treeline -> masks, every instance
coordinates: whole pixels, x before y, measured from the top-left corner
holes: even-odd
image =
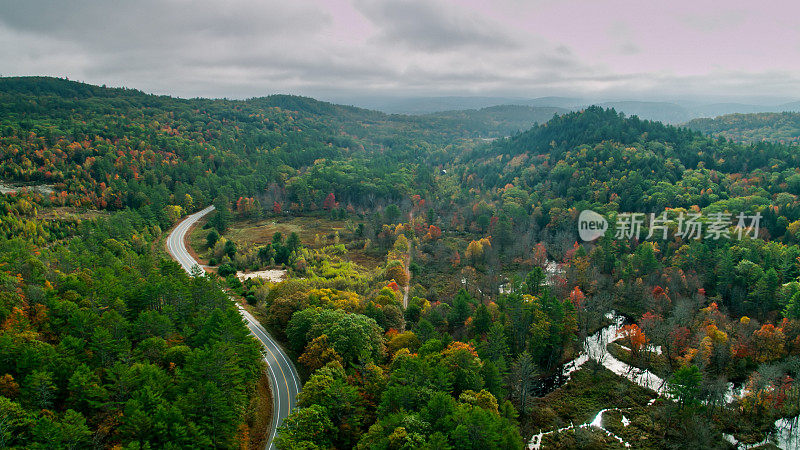
[[[734,141],[747,143],[754,142],[771,142],[795,145],[800,142],[800,113],[792,112],[776,113],[732,114],[711,118],[695,119],[685,124],[689,128],[716,137],[723,137]]]
[[[214,202],[220,206],[211,223],[222,232],[232,218],[228,211],[255,217],[262,214],[261,201],[275,212],[326,209],[342,212],[401,202],[413,183],[431,179],[432,169],[415,158],[425,156],[432,145],[417,137],[425,134],[442,143],[442,134],[416,122],[294,97],[276,97],[240,102],[171,99],[125,89],[110,90],[53,79],[2,79],[1,112],[4,120],[0,135],[0,173],[7,182],[52,185],[52,195],[32,193],[25,189],[4,196],[1,246],[5,279],[0,320],[3,420],[2,445],[13,447],[109,447],[196,446],[235,447],[247,442],[256,379],[261,376],[260,355],[236,311],[212,279],[186,276],[176,264],[156,258],[158,238],[181,216]],[[336,264],[299,246],[297,235],[275,240],[251,254],[224,243],[221,250],[229,266],[248,266],[252,255],[260,263],[290,263],[297,271],[324,276],[352,267],[347,263]],[[370,318],[388,329],[403,320],[396,293],[384,288],[382,304],[369,309]],[[511,412],[501,417],[497,411],[489,418],[510,442],[518,442]],[[75,220],[41,216],[60,209],[75,212]],[[368,131],[354,120],[379,120],[377,131]],[[461,406],[452,413],[471,415],[473,406]],[[326,251],[344,254],[344,246],[334,246]],[[85,215],[87,209],[99,209],[105,213]],[[382,350],[374,354],[378,363],[385,357]],[[375,349],[384,347],[382,332]]]
[[[100,88],[64,80],[44,78],[0,78],[0,113],[6,119],[0,129],[0,176],[9,181],[47,183],[55,186],[49,200],[54,204],[115,210],[148,207],[161,220],[166,207],[177,206],[189,211],[192,205],[205,205],[221,194],[232,200],[240,196],[264,195],[266,185],[281,187],[267,199],[270,205],[275,199],[298,212],[319,209],[326,195],[332,192],[348,203],[363,209],[398,201],[410,195],[412,182],[421,182],[427,190],[432,169],[426,163],[434,152],[438,160],[446,160],[446,155],[431,151],[470,135],[471,131],[459,129],[449,121],[387,115],[357,108],[340,106],[305,98],[279,95],[242,101],[194,99],[188,100],[144,94],[136,90]]]
[[[43,246],[23,237],[0,239],[0,416],[0,446],[5,448],[168,447],[238,447],[248,434],[247,423],[252,414],[251,399],[263,370],[259,346],[250,336],[235,308],[211,278],[187,276],[177,263],[155,258],[151,248],[160,233],[157,225],[130,211],[103,218],[83,221],[74,228],[74,238],[60,244],[45,233]],[[27,220],[49,227],[34,216]]]
[[[611,110],[591,107],[585,111],[564,115],[522,134],[466,152],[437,183],[439,198],[426,204],[437,211],[435,225],[442,230],[441,243],[450,243],[446,250],[420,240],[414,259],[424,275],[434,270],[449,272],[451,289],[463,283],[484,301],[505,298],[494,293],[510,279],[523,275],[547,258],[561,264],[562,273],[554,275],[556,297],[580,300],[574,305],[580,330],[587,314],[599,314],[615,308],[632,318],[637,328],[627,342],[633,364],[652,369],[684,389],[678,412],[665,406],[664,417],[692,419],[692,439],[699,439],[704,430],[749,434],[767,432],[776,418],[798,414],[797,358],[800,354],[797,337],[798,222],[798,156],[791,148],[769,143],[745,145],[709,138],[694,132],[623,116]],[[643,234],[634,240],[613,239],[613,231],[598,241],[581,244],[577,234],[577,215],[587,208],[607,215],[613,228],[616,216],[623,212],[685,214],[742,213],[762,215],[756,239],[736,237],[735,220],[724,228],[731,238],[698,240],[677,236],[677,220],[668,225],[668,239],[646,238],[649,219],[643,224]],[[730,381],[747,386],[733,414],[724,399]],[[422,275],[421,281],[441,286],[443,279]],[[648,345],[658,346],[667,356],[655,356]],[[546,372],[548,366],[539,361],[538,370]],[[665,432],[673,439],[688,435]],[[541,424],[531,417],[533,429]],[[450,268],[441,261],[447,254]],[[668,430],[679,426],[670,420]]]
[[[270,327],[282,334],[298,361],[303,374],[308,377],[298,400],[298,409],[283,423],[276,442],[280,448],[397,448],[523,448],[517,425],[517,411],[509,396],[503,375],[515,370],[515,354],[530,346],[536,351],[535,362],[544,361],[557,351],[571,351],[575,322],[570,307],[548,295],[543,301],[522,295],[510,298],[500,306],[481,304],[463,290],[450,302],[433,302],[414,296],[404,310],[402,299],[403,272],[394,269],[403,252],[409,251],[404,233],[397,236],[383,271],[369,271],[347,260],[345,246],[331,246],[318,250],[302,249],[298,255],[306,264],[302,279],[293,279],[274,285],[250,279],[243,284],[255,295]],[[528,338],[529,321],[533,315],[542,334]],[[505,324],[518,326],[515,342],[507,340]]]
[[[470,140],[472,125],[449,118],[393,116],[286,95],[244,101],[171,99],[128,90],[107,90],[59,80],[1,79],[0,174],[8,181],[53,185],[52,196],[24,192],[3,196],[0,246],[5,276],[0,357],[3,397],[15,428],[1,437],[16,446],[83,446],[90,437],[101,445],[162,446],[168,441],[231,447],[241,442],[248,413],[248,397],[259,371],[257,348],[213,280],[186,277],[176,265],[153,257],[158,236],[184,214],[214,202],[206,243],[223,275],[273,264],[286,265],[294,276],[281,283],[226,281],[262,312],[266,323],[294,354],[307,381],[296,412],[286,421],[277,441],[284,448],[521,448],[523,434],[553,424],[532,408],[540,380],[580,353],[583,338],[607,324],[606,313],[617,309],[632,321],[618,355],[672,380],[681,402],[657,407],[669,425],[657,431],[664,442],[701,442],[689,433],[676,433],[681,418],[692,417],[693,430],[762,433],[775,417],[796,411],[796,357],[800,355],[797,241],[800,230],[800,159],[791,147],[768,143],[744,145],[594,107],[557,117],[531,130],[486,144]],[[592,209],[614,220],[620,212],[762,214],[759,233],[743,239],[699,240],[676,236],[673,223],[668,238],[604,239],[580,244],[575,222],[583,209]],[[270,243],[241,249],[223,233],[232,221],[313,212],[348,223],[331,245],[305,246],[297,236],[274,236]],[[39,211],[65,207],[103,209],[100,219],[43,219]],[[737,411],[718,400],[728,381],[749,385]],[[369,269],[355,263],[351,251],[380,263]]]

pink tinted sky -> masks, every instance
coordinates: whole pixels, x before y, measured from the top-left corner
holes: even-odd
[[[732,1],[522,0],[339,0],[295,2],[251,0],[216,1],[146,0],[139,2],[79,0],[66,2],[0,0],[0,75],[48,74],[183,96],[251,97],[279,91],[315,95],[379,94],[422,95],[509,95],[527,97],[550,95],[599,95],[636,97],[749,96],[800,98],[800,2],[786,0],[757,2]]]

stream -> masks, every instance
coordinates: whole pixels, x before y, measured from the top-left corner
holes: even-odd
[[[661,395],[665,393],[665,381],[650,371],[641,369],[631,366],[616,358],[607,349],[607,345],[619,339],[618,333],[624,323],[624,317],[613,312],[606,314],[607,319],[613,322],[594,334],[586,338],[583,345],[583,350],[575,359],[562,365],[561,370],[555,375],[543,378],[537,389],[537,395],[542,396],[562,386],[569,380],[572,373],[578,370],[590,359],[596,361],[616,374],[624,377],[639,385],[654,391]]]
[[[762,441],[754,444],[743,444],[738,442],[733,435],[727,434],[723,435],[726,440],[732,444],[737,446],[738,449],[749,449],[758,447],[770,443],[774,443],[777,447],[787,450],[793,450],[800,449],[800,415],[793,418],[786,418],[778,419],[775,423],[775,430],[772,434]]]
[[[624,317],[613,311],[605,315],[612,323],[584,340],[583,350],[575,359],[564,364],[556,375],[544,378],[536,389],[536,395],[543,396],[564,385],[570,378],[571,374],[578,370],[590,359],[596,361],[614,373],[625,378],[662,396],[668,396],[666,381],[649,371],[632,366],[614,357],[607,349],[608,344],[619,339],[618,333],[625,321]],[[776,432],[760,443],[749,446],[740,443],[731,435],[724,435],[726,440],[743,449],[756,447],[773,440],[779,448],[788,450],[793,449],[800,449],[800,416],[778,419],[775,423]],[[577,425],[572,425],[556,430],[538,433],[531,438],[527,448],[531,450],[538,450],[545,435],[577,428],[593,427],[605,433],[627,447],[631,445],[602,426],[602,416],[608,409],[600,411],[592,421]],[[725,398],[728,403],[744,394],[745,390],[741,388],[737,389],[731,382]],[[659,352],[659,348],[653,350]]]

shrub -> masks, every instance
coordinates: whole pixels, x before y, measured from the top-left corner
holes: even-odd
[[[228,277],[228,276],[236,274],[236,269],[231,264],[227,263],[220,265],[218,269],[218,274],[222,277]]]

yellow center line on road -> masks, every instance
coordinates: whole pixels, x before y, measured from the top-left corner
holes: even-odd
[[[283,353],[278,345],[251,314],[233,299],[229,297],[239,309],[241,314],[254,337],[261,342],[261,346],[267,351],[262,353],[270,375],[270,384],[274,383],[275,390],[279,391],[279,382],[273,366],[277,364],[283,378],[286,390],[287,414],[292,411],[292,396],[299,393],[300,381],[290,360]],[[167,238],[166,245],[167,249],[187,272],[191,272],[191,268],[196,264],[199,265],[188,251],[184,242],[187,232],[198,219],[214,209],[212,205],[203,210],[189,216],[176,226]],[[275,392],[273,396],[277,407],[273,415],[273,424],[271,432],[267,437],[268,442],[267,449],[275,448],[273,438],[277,433],[277,427],[282,414],[282,397],[279,392]],[[294,392],[290,392],[288,379],[282,364],[286,364],[292,377],[295,388]],[[267,353],[273,358],[274,364],[270,364]],[[276,347],[275,352],[271,349],[271,345]],[[204,273],[206,269],[200,266]],[[277,359],[279,354],[282,360]]]
[[[268,346],[264,346],[271,355],[276,362],[279,368],[284,379],[285,384],[286,388],[286,393],[288,404],[289,410],[291,410],[291,396],[288,384],[288,380],[286,377],[281,364],[279,363],[278,362],[277,358],[275,355]]]

